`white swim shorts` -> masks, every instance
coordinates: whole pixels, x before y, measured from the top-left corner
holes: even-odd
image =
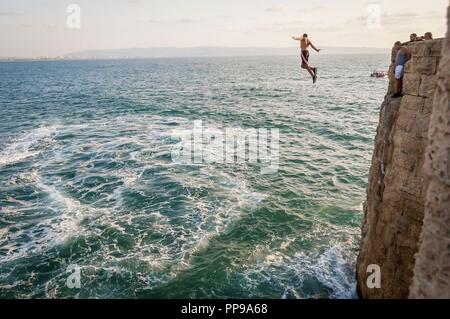
[[[395,72],[395,79],[399,80],[402,79],[404,71],[404,66],[402,65],[398,65],[397,67],[396,65]]]

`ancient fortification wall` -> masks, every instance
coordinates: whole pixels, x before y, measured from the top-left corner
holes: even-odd
[[[428,145],[425,157],[426,161],[425,168],[429,183],[425,205],[425,214],[419,250],[416,259],[413,282],[410,291],[410,298],[450,298],[450,7],[448,12],[449,30],[448,35],[444,42],[444,47],[437,77],[437,87],[435,92],[433,110],[429,126]]]
[[[393,81],[391,73],[388,93],[382,105],[369,178],[360,251],[357,263],[358,292],[362,298],[407,298],[411,292],[411,297],[425,297],[438,296],[445,290],[448,298],[449,288],[449,269],[450,163],[450,114],[449,103],[450,77],[449,38],[413,43],[409,45],[414,57],[407,63],[404,81],[404,98],[391,99]],[[371,289],[366,286],[367,267],[372,264],[380,265],[381,271],[381,289]],[[445,44],[444,56],[441,61],[442,44]],[[416,264],[414,255],[419,251]],[[434,273],[439,271],[442,275],[438,276]]]

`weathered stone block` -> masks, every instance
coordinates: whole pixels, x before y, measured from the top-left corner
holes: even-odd
[[[410,49],[413,56],[437,57],[441,55],[443,39],[438,39],[440,40],[430,41],[424,41],[412,43],[408,45],[409,50]]]
[[[450,187],[450,147],[444,147],[436,146],[442,143],[431,138],[435,145],[428,149],[427,155],[430,160],[427,165],[427,169],[430,175],[432,175],[438,180],[442,183]]]
[[[407,95],[402,98],[401,107],[401,108],[405,108],[407,110],[411,110],[417,112],[418,110],[422,111],[425,101],[426,100],[422,97]]]
[[[425,45],[423,52],[423,55],[426,56],[435,57],[439,57],[441,56],[443,41],[443,39],[437,39],[439,40],[429,41],[424,41]]]
[[[410,201],[405,201],[403,214],[414,220],[418,222],[422,222],[424,215],[424,205],[422,202]]]
[[[425,179],[421,176],[417,176],[409,175],[405,183],[404,183],[402,187],[401,190],[402,191],[409,195],[413,196],[416,198],[424,198],[425,193],[425,189],[426,183],[424,183]]]
[[[430,115],[432,113],[433,107],[433,98],[428,98],[427,100],[426,98],[423,106],[422,113],[424,115]]]
[[[389,65],[388,74],[388,78],[389,80],[393,80],[394,78],[395,72],[394,74],[395,68],[395,64],[391,64]]]
[[[385,228],[384,226],[380,235],[383,241],[383,243],[385,243],[389,246],[394,244],[396,239],[396,232],[394,228],[394,227],[388,225],[386,226],[385,224]]]
[[[422,225],[423,225],[422,221],[416,221],[412,219],[409,220],[410,224],[410,236],[414,237],[415,238],[419,238],[422,229]],[[418,243],[416,242],[414,242],[414,246],[411,248],[416,248]]]
[[[414,72],[419,74],[432,75],[436,73],[437,63],[437,58],[435,57],[413,57],[411,61],[407,63],[412,63],[412,68],[410,72]]]
[[[443,57],[441,61],[440,60],[439,69],[442,71],[438,73],[439,81],[439,85],[445,90],[449,91],[450,89],[450,80],[447,80],[449,79],[445,77],[445,74],[449,74],[450,72],[450,55]]]
[[[401,193],[394,189],[394,190],[387,192],[386,190],[383,195],[383,201],[384,205],[388,205],[390,208],[385,210],[391,212],[395,212],[396,214],[400,214],[403,208],[403,200],[401,196]]]
[[[425,44],[425,42],[415,42],[409,44],[408,47],[411,52],[413,56],[424,56]]]
[[[414,132],[408,132],[400,130],[396,130],[396,131],[392,139],[391,153],[393,148],[398,148],[402,151],[412,156],[416,157],[420,156],[420,151],[422,151],[422,146],[420,142],[417,138]],[[392,161],[395,161],[395,158],[392,158]]]
[[[396,166],[394,167],[399,167],[404,169],[408,171],[412,171],[414,169],[416,162],[415,157],[410,155],[409,153],[405,152],[400,148],[395,148],[392,155],[393,159],[395,159],[392,164]],[[399,172],[394,173],[394,178],[397,178]]]
[[[397,223],[396,227],[398,231],[402,234],[406,236],[408,236],[410,232],[410,224],[409,220],[411,220],[406,216],[400,216]],[[397,243],[399,239],[400,238],[397,238]]]
[[[433,98],[436,87],[436,75],[422,75],[421,78],[418,93],[419,96],[428,97]]]
[[[414,249],[407,247],[399,247],[399,254],[401,262],[400,261],[399,265],[409,265],[407,266],[400,267],[399,271],[400,271],[402,275],[401,277],[399,275],[399,281],[402,277],[411,278],[412,278],[412,273],[413,263],[410,262],[414,260],[414,255],[416,251],[416,249]],[[405,290],[406,294],[408,293],[408,289],[410,284],[409,279],[408,281],[404,281],[401,283],[401,287]],[[415,246],[417,248],[417,242]]]
[[[400,112],[398,117],[397,120],[396,126],[398,130],[401,130],[409,133],[413,130],[416,124],[416,113],[414,112]]]
[[[413,59],[415,58],[412,59],[405,64],[405,73],[409,73],[413,72]]]
[[[406,234],[400,233],[397,237],[397,242],[396,242],[398,247],[404,247],[415,248],[416,244],[415,246],[414,244],[410,237],[405,235]]]
[[[405,94],[412,95],[416,96],[419,95],[419,89],[421,85],[421,75],[416,73],[406,73],[404,77],[403,84],[403,91]]]
[[[422,116],[417,119],[416,123],[415,132],[416,130],[416,135],[418,138],[422,138],[427,139],[428,135],[428,131],[430,119],[430,113],[426,113],[428,114],[422,114]]]

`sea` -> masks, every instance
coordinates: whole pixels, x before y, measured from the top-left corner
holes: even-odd
[[[370,77],[372,70],[388,68],[389,55],[312,55],[311,64],[318,67],[318,82],[314,84],[296,56],[182,58],[7,62],[0,63],[0,298],[349,298],[356,298],[355,264],[358,252],[364,200],[380,107],[388,82]],[[260,161],[243,160],[178,162],[174,160],[174,149],[184,149],[176,132],[191,132],[197,123],[220,132],[228,130],[277,132],[277,167],[269,172],[264,172]]]

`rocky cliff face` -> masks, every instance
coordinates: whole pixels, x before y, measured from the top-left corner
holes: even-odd
[[[414,278],[414,284],[411,292],[412,296],[423,297],[429,293],[421,288],[428,279],[428,275],[437,268],[444,267],[448,276],[449,228],[450,175],[449,167],[450,115],[448,94],[449,90],[449,56],[445,56],[440,64],[443,39],[409,44],[414,57],[407,63],[404,81],[404,97],[399,99],[391,99],[393,81],[391,73],[388,93],[382,105],[370,172],[360,251],[357,263],[358,292],[362,298],[407,298],[410,292],[409,288]],[[369,275],[368,266],[373,264],[380,265],[381,288],[370,288],[365,284]],[[449,290],[448,277],[436,278],[438,287]],[[418,251],[422,228],[424,232],[417,264],[415,266],[415,255]],[[435,245],[435,236],[447,239],[430,251],[430,246]],[[428,170],[424,168],[426,157]],[[428,268],[430,262],[436,268]],[[446,263],[441,263],[442,258],[446,259]],[[445,45],[450,41],[446,38]],[[449,55],[450,50],[444,52]]]

